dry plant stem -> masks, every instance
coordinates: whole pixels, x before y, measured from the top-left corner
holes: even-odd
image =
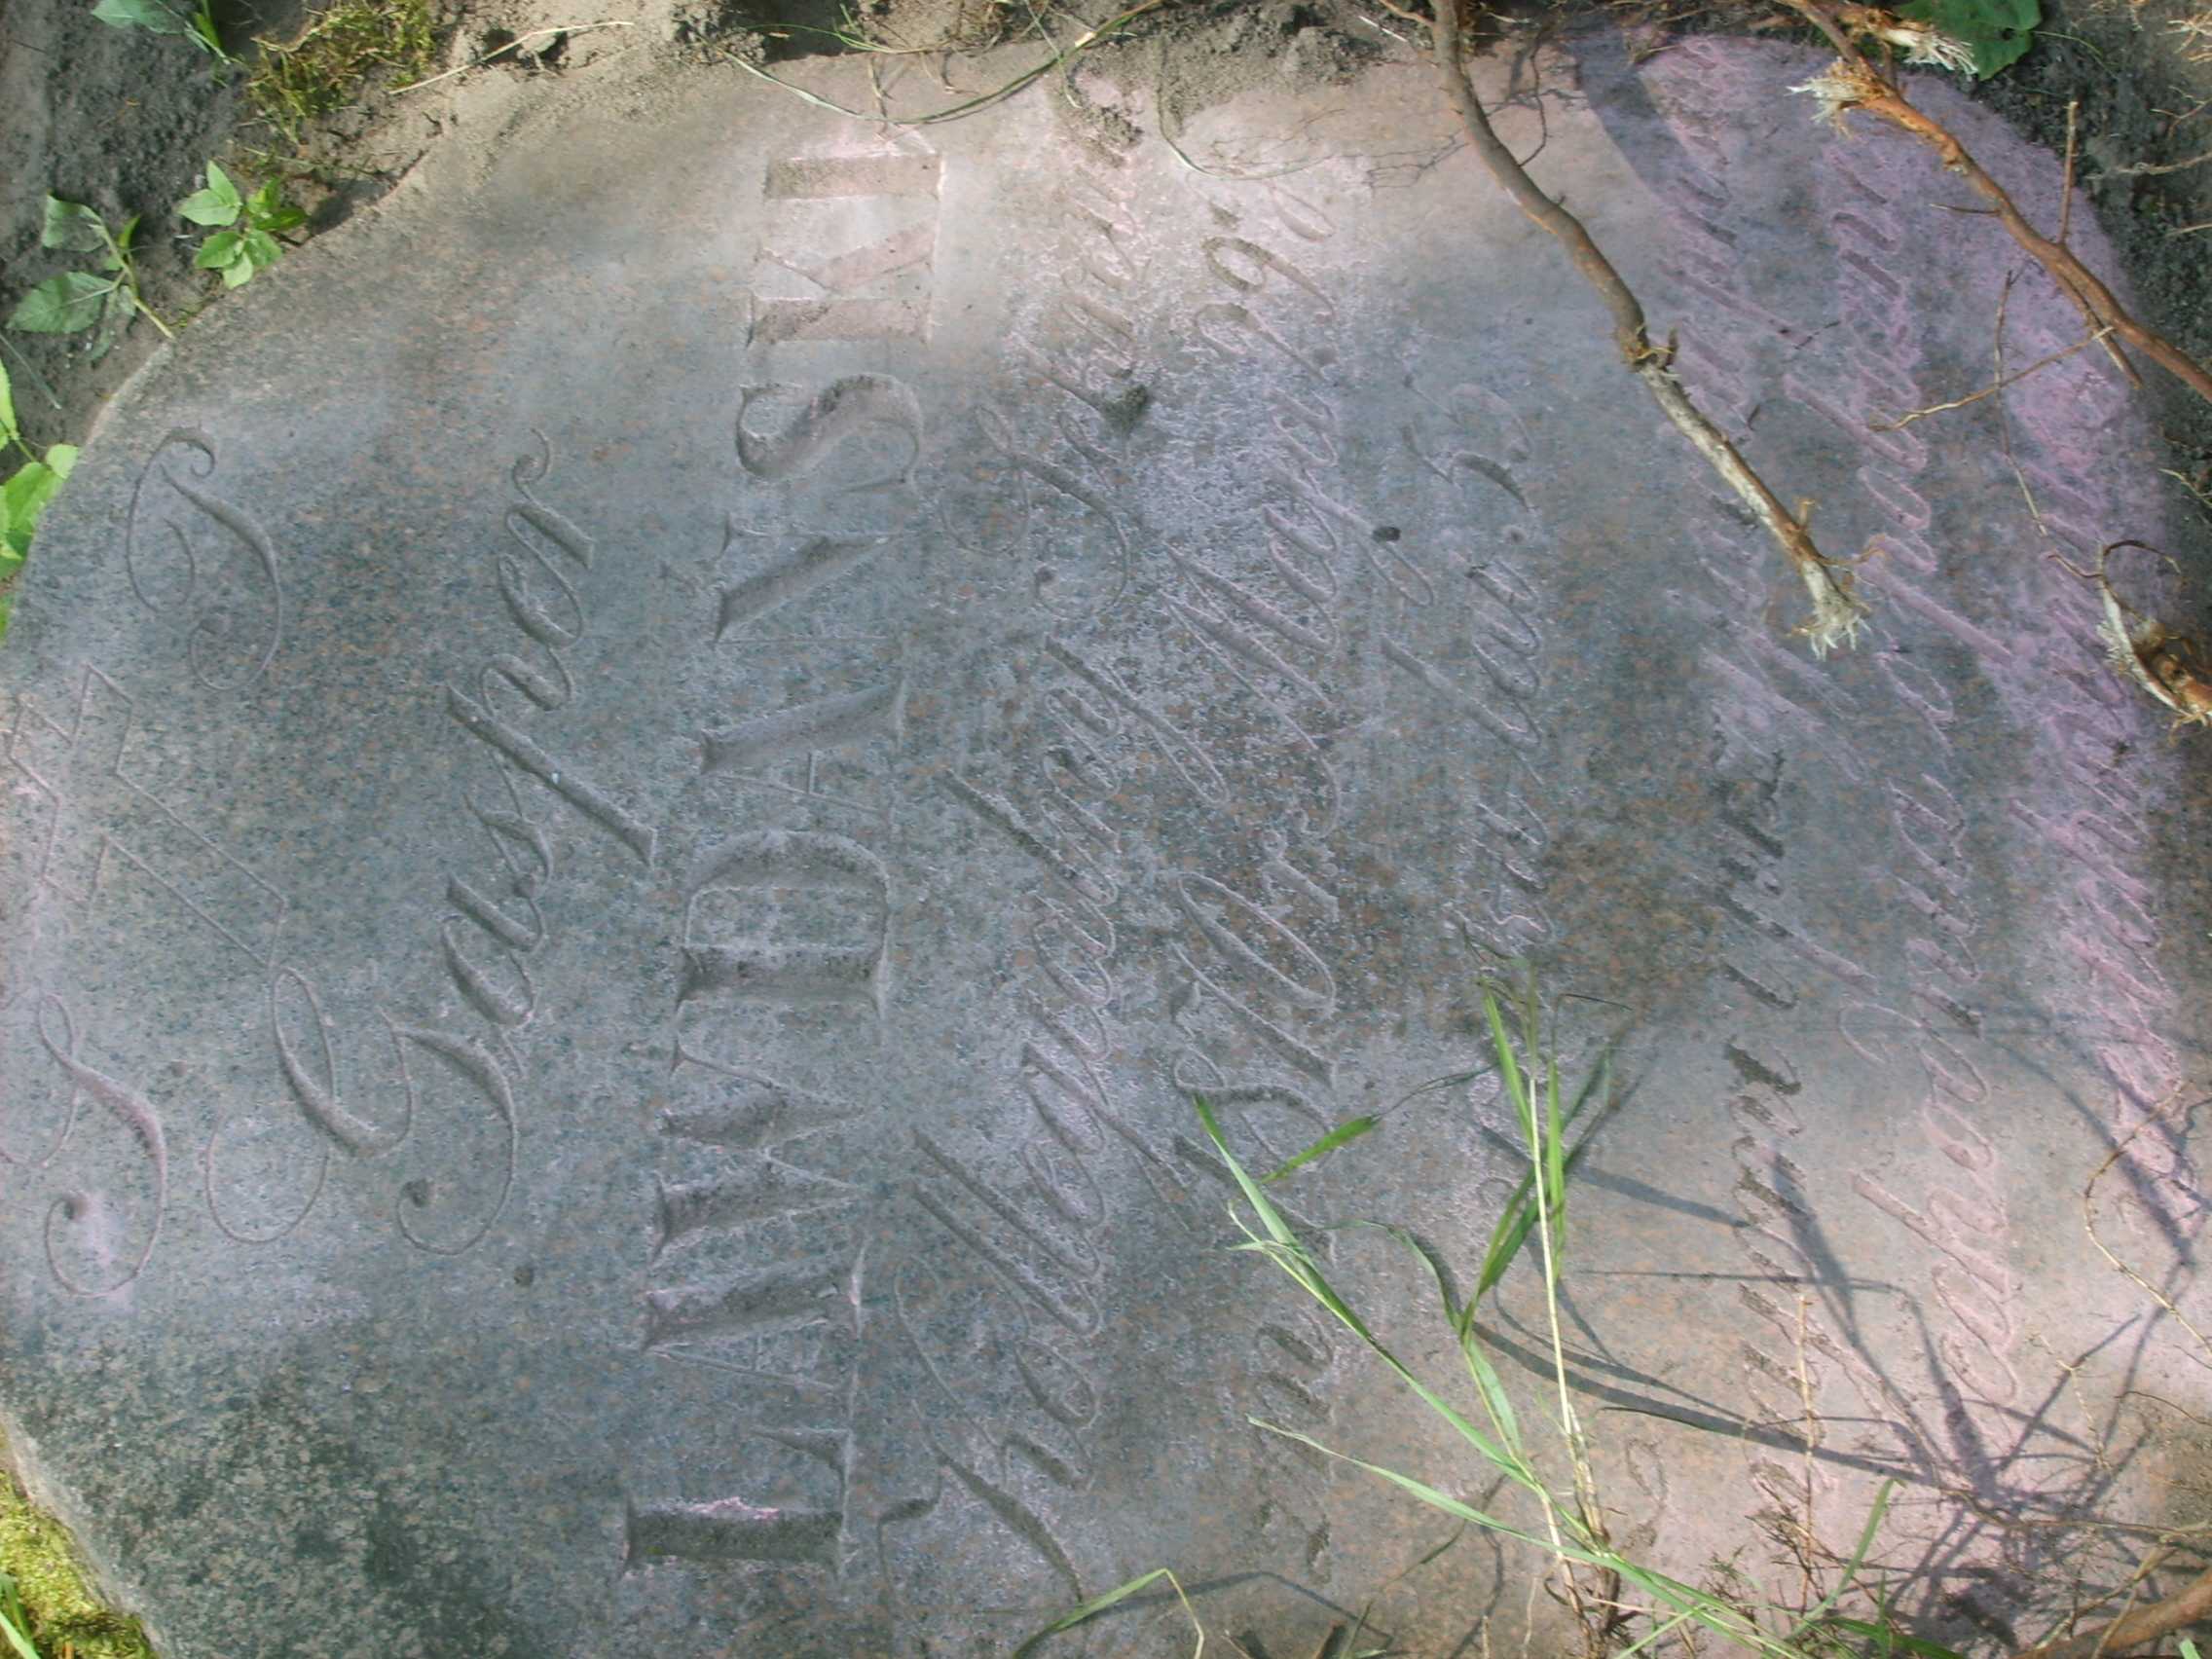
[[[1868,421],[1868,429],[1885,432],[1897,431],[1915,422],[1937,414],[1954,411],[2000,392],[2025,379],[2039,370],[2061,361],[2089,345],[2108,339],[2112,331],[2107,327],[2085,337],[2061,350],[2051,353],[2012,375],[1999,380],[1990,386],[1962,398],[1910,411],[1892,421]]]
[[[1819,656],[1836,645],[1850,645],[1868,608],[1819,551],[1800,516],[1790,513],[1724,435],[1697,407],[1672,369],[1673,351],[1652,347],[1641,304],[1579,220],[1540,189],[1509,148],[1496,135],[1461,59],[1458,0],[1434,0],[1431,23],[1435,55],[1444,87],[1478,158],[1529,217],[1558,241],[1611,313],[1615,343],[1628,368],[1640,378],[1663,413],[1710,463],[1789,559],[1812,598],[1814,614],[1799,630]]]
[[[387,90],[393,95],[414,91],[457,77],[486,66],[524,48],[529,41],[558,36],[570,36],[603,29],[636,27],[630,20],[609,19],[583,24],[549,27],[530,31],[492,52],[460,66],[437,75]]]
[[[2003,187],[1980,166],[1948,129],[1919,110],[1874,69],[1838,25],[1825,0],[1782,0],[1823,31],[1850,66],[1863,74],[1865,81],[1851,102],[1919,138],[1936,152],[1946,168],[1959,174],[1989,203],[2002,224],[2023,249],[2033,255],[2083,313],[2092,330],[2107,330],[2175,376],[2207,400],[2212,402],[2212,374],[2177,347],[2131,316],[2104,283],[2065,245],[2043,236],[2025,217]]]
[[[2014,1659],[2098,1659],[2104,1655],[2115,1655],[2204,1620],[2212,1613],[2212,1571],[2207,1571],[2175,1596],[2134,1610],[2095,1631],[2024,1650]]]
[[[2155,1111],[2139,1122],[2093,1171],[2082,1195],[2082,1208],[2084,1230],[2092,1244],[2114,1268],[2145,1293],[2193,1337],[2208,1356],[2212,1356],[2212,1341],[2182,1313],[2178,1306],[2116,1254],[2099,1234],[2095,1222],[2094,1202],[2097,1187],[2105,1175],[2125,1157],[2136,1138],[2148,1128],[2167,1121],[2170,1112],[2183,1098],[2179,1089],[2165,1098]],[[2103,579],[2101,566],[2096,576],[2110,596],[2110,583]]]

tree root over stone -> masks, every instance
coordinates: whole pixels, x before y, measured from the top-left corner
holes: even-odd
[[[1870,611],[1846,570],[1820,553],[1806,525],[1804,508],[1793,514],[1697,405],[1673,369],[1675,347],[1653,347],[1641,303],[1579,220],[1538,186],[1513,152],[1499,139],[1463,65],[1458,0],[1433,0],[1431,18],[1421,18],[1391,5],[1393,13],[1431,27],[1436,61],[1446,92],[1479,159],[1530,218],[1562,244],[1578,271],[1604,300],[1612,316],[1615,343],[1627,367],[1641,381],[1660,409],[1723,480],[1786,555],[1812,597],[1813,614],[1793,632],[1806,639],[1816,657],[1852,642]]]
[[[1862,108],[1934,148],[1946,169],[1957,173],[1990,203],[1999,221],[2023,250],[2036,259],[2083,314],[2091,332],[2116,337],[2169,372],[2208,401],[2212,401],[2212,373],[2176,346],[2130,315],[2108,287],[2061,240],[2051,240],[2034,227],[2002,185],[1986,172],[1951,131],[1909,102],[1893,76],[1870,60],[1858,44],[1862,37],[1893,45],[1901,21],[1870,8],[1835,6],[1825,0],[1780,0],[1821,31],[1838,53],[1838,61],[1824,75],[1800,89],[1821,98],[1823,114],[1840,127],[1844,111]],[[2133,380],[2133,369],[2114,347],[2114,354]]]

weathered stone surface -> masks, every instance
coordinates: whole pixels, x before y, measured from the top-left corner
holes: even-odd
[[[1233,1234],[1186,1092],[1209,1089],[1259,1164],[1481,1057],[1471,937],[1537,959],[1564,1006],[1570,1060],[1622,1032],[1624,1100],[1577,1189],[1575,1339],[1587,1399],[1662,1414],[1608,1419],[1603,1467],[1623,1534],[1675,1571],[1774,1553],[1738,1516],[1803,1502],[1846,1549],[1876,1477],[1908,1482],[1886,1554],[1998,1620],[2021,1615],[2054,1542],[1988,1519],[2121,1501],[2161,1522],[2188,1456],[2142,1462],[2129,1382],[2200,1410],[2204,1386],[2082,1234],[2082,1187],[2121,1136],[2114,1248],[2161,1284],[2188,1259],[2202,1206],[2168,1103],[2199,1037],[2202,909],[2156,843],[2191,759],[2099,662],[2093,594],[2050,560],[2028,506],[2073,558],[2126,535],[2173,549],[2145,420],[2093,350],[1944,419],[1867,426],[1988,383],[1996,314],[2014,367],[2071,344],[2073,316],[1919,151],[1818,131],[1787,91],[1817,59],[1718,42],[1545,65],[1540,171],[1621,255],[1701,392],[1859,572],[1879,613],[1861,649],[1818,665],[1784,635],[1802,600],[1611,359],[1595,302],[1456,148],[1425,70],[1389,66],[1327,94],[1239,97],[1175,131],[1057,82],[972,120],[889,138],[728,73],[610,66],[226,303],[121,404],[54,516],[0,663],[8,687],[5,1407],[11,1436],[177,1659],[206,1655],[988,1654],[1138,1570],[1171,1566],[1255,1655],[1304,1652],[1361,1609],[1405,1651],[1522,1640],[1529,1568],[1443,1522],[1245,1423],[1256,1415],[1479,1495],[1490,1484]],[[1377,1131],[1284,1186],[1304,1221],[1400,1221],[1463,1259],[1514,1179],[1492,1086],[1401,1103]],[[1339,1233],[1331,1259],[1409,1350],[1443,1365],[1418,1288],[1380,1235]],[[2058,166],[1932,89],[2046,221]],[[1182,1639],[1171,1601],[1065,1641],[1135,1653]]]

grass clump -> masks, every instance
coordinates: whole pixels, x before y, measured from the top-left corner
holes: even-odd
[[[56,1520],[38,1511],[11,1473],[0,1473],[0,1622],[17,1624],[16,1634],[30,1643],[40,1659],[156,1659],[136,1618],[115,1612],[95,1599],[75,1560],[67,1532]],[[22,1645],[0,1629],[0,1656],[20,1659]]]
[[[1236,1159],[1206,1097],[1192,1096],[1197,1115],[1238,1196],[1230,1212],[1250,1250],[1278,1268],[1454,1431],[1490,1491],[1480,1508],[1420,1478],[1346,1455],[1295,1430],[1250,1417],[1251,1424],[1366,1471],[1463,1524],[1524,1547],[1546,1565],[1545,1587],[1578,1627],[1582,1659],[1628,1659],[1654,1649],[1687,1655],[1732,1654],[1741,1659],[1960,1659],[1950,1650],[1899,1629],[1887,1581],[1867,1566],[1897,1483],[1885,1480],[1872,1499],[1848,1559],[1839,1557],[1823,1593],[1808,1580],[1803,1605],[1779,1605],[1720,1567],[1711,1588],[1663,1573],[1614,1540],[1572,1388],[1565,1309],[1567,1180],[1615,1104],[1608,1048],[1577,1088],[1566,1088],[1543,1003],[1528,963],[1507,959],[1508,980],[1482,986],[1490,1052],[1477,1070],[1439,1080],[1416,1093],[1494,1074],[1517,1135],[1522,1173],[1492,1230],[1471,1285],[1462,1296],[1450,1268],[1419,1237],[1393,1226],[1380,1229],[1405,1246],[1435,1292],[1437,1310],[1465,1376],[1452,1386],[1430,1382],[1392,1349],[1327,1275],[1309,1240],[1275,1203],[1269,1189],[1303,1166],[1375,1126],[1378,1117],[1355,1118],[1270,1173],[1256,1174]],[[1479,1317],[1519,1262],[1542,1295],[1543,1396],[1530,1411],[1515,1402],[1490,1352],[1492,1336]],[[1050,1638],[1103,1614],[1167,1573],[1158,1568],[1062,1615],[1016,1649],[1022,1659]],[[1516,1499],[1527,1520],[1510,1519],[1489,1505],[1498,1495]]]
[[[351,101],[363,80],[377,70],[389,70],[402,82],[429,75],[439,44],[437,22],[428,0],[341,0],[321,12],[291,44],[266,46],[247,82],[247,96],[257,119],[292,143],[300,143],[307,123],[338,111]]]

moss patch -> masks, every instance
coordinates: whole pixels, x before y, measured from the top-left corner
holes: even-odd
[[[12,1474],[0,1469],[0,1569],[15,1579],[28,1622],[30,1637],[45,1659],[155,1659],[136,1619],[117,1613],[95,1599],[77,1564],[68,1534],[58,1522],[35,1509]]]
[[[364,79],[376,70],[389,70],[393,81],[401,84],[429,75],[438,45],[438,29],[427,0],[341,0],[322,11],[291,44],[265,46],[247,83],[247,98],[258,120],[296,144],[307,122],[342,109],[355,97]]]

